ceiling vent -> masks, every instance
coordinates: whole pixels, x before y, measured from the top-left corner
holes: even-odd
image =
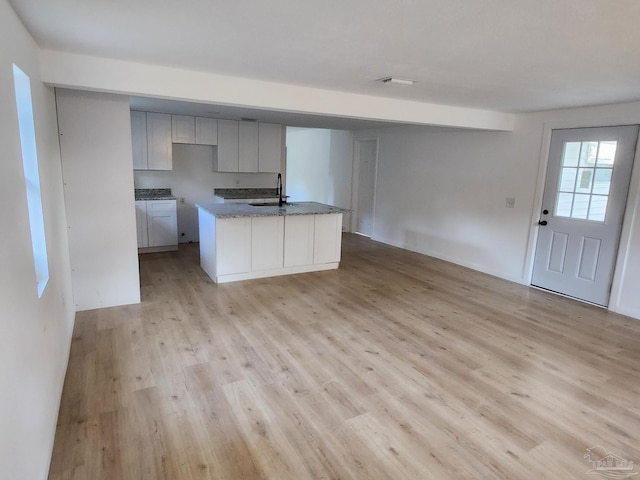
[[[377,80],[378,81],[384,84],[388,84],[402,86],[410,86],[412,85],[416,82],[412,80],[403,79],[392,77],[385,77]]]

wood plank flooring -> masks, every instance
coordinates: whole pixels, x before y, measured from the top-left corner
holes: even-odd
[[[352,235],[345,235],[340,270],[216,285],[199,269],[197,245],[183,245],[178,252],[141,255],[142,304],[78,313],[55,441],[49,479],[213,479],[284,480],[327,479],[587,479],[591,464],[583,457],[587,448],[598,446],[640,465],[640,321]]]

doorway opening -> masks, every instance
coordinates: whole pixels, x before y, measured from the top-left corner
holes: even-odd
[[[355,150],[357,174],[353,176],[357,183],[355,191],[355,224],[352,229],[356,233],[369,237],[373,236],[374,220],[375,194],[377,174],[378,140],[374,139],[360,139],[356,140]]]

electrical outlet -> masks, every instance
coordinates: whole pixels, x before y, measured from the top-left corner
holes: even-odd
[[[180,198],[180,203],[183,204],[185,203],[185,198],[183,197]]]
[[[507,197],[505,203],[506,208],[514,208],[515,206],[515,197]]]

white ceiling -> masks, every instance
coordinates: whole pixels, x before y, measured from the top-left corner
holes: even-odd
[[[313,1],[287,0],[9,0],[39,44],[43,48],[196,70],[342,91],[509,112],[521,112],[640,100],[640,0],[333,0]],[[411,87],[385,86],[374,80],[388,75],[412,79],[418,83]]]

